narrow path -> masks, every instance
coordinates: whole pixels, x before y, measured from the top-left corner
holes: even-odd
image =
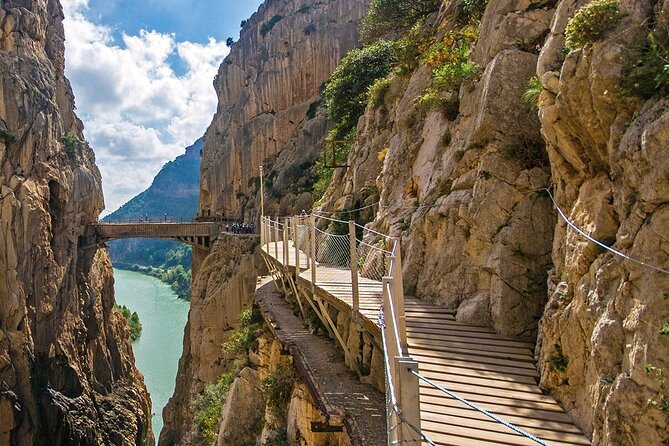
[[[386,436],[385,396],[373,387],[360,382],[357,376],[345,365],[342,353],[328,337],[312,334],[301,319],[294,315],[294,309],[282,297],[273,284],[270,279],[263,279],[256,290],[256,300],[265,318],[269,320],[274,335],[285,347],[289,348],[296,362],[296,366],[306,373],[310,382],[306,384],[315,390],[318,405],[329,415],[343,416],[344,422],[356,444],[367,446],[387,445]]]

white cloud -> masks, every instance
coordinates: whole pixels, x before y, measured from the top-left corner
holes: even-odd
[[[205,44],[177,41],[176,35],[144,30],[133,36],[122,33],[120,42],[115,42],[113,30],[109,27],[93,23],[85,17],[89,0],[62,0],[65,14],[66,48],[66,73],[72,84],[76,98],[78,113],[86,125],[85,135],[96,153],[98,164],[102,172],[107,210],[114,210],[130,198],[148,187],[153,177],[164,163],[181,154],[184,148],[203,135],[216,109],[217,97],[211,83],[222,60],[230,51],[225,44],[212,38]],[[184,74],[177,74],[169,63],[178,59],[185,68]]]

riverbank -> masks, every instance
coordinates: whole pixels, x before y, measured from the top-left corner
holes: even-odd
[[[133,263],[115,262],[113,264],[115,269],[139,273],[156,278],[169,286],[176,295],[181,299],[188,301],[191,299],[191,285],[192,277],[190,269],[186,269],[181,265],[177,265],[166,269],[157,267],[146,266]]]

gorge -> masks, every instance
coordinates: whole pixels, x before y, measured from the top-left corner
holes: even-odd
[[[308,270],[343,263],[346,273],[359,268],[362,295],[392,277],[411,314],[426,308],[441,322],[429,328],[435,355],[446,361],[436,369],[421,358],[416,366],[436,380],[532,432],[550,435],[550,444],[653,445],[669,442],[669,403],[665,388],[669,327],[669,161],[665,155],[669,134],[669,0],[266,0],[244,24],[213,82],[219,105],[203,140],[197,215],[202,222],[249,221],[266,228],[261,239],[217,233],[207,246],[194,247],[192,294],[173,395],[163,410],[163,430],[152,430],[150,401],[120,314],[113,310],[112,269],[106,244],[87,244],[85,229],[96,224],[104,206],[99,170],[74,110],[74,98],[64,73],[62,8],[57,0],[4,0],[0,9],[0,238],[0,444],[100,444],[337,445],[372,444],[355,423],[364,420],[347,402],[333,405],[337,377],[324,384],[313,362],[344,364],[371,404],[382,403],[390,368],[384,362],[384,340],[373,324],[381,304],[355,312],[320,294]],[[533,444],[457,402],[422,412],[418,424],[441,444]],[[341,355],[307,355],[299,339],[309,335],[336,345]],[[497,396],[488,394],[493,385],[474,375],[480,371],[499,378],[514,361],[523,363]],[[466,372],[454,371],[480,340],[492,340],[484,358]],[[514,391],[546,406],[550,414],[534,432],[540,411],[518,400]],[[351,256],[365,245],[379,255]],[[290,254],[312,263],[290,267]],[[454,338],[449,329],[456,326],[471,334]],[[279,256],[279,244],[295,249],[286,257]],[[480,425],[476,439],[466,428]],[[383,274],[369,279],[373,267]]]

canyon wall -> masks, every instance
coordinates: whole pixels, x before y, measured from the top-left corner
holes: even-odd
[[[325,1],[267,0],[246,23],[241,32],[241,36],[221,66],[215,82],[219,100],[218,110],[206,134],[201,173],[200,213],[252,220],[259,216],[259,166],[265,163],[266,185],[268,192],[267,213],[297,213],[312,206],[309,179],[309,173],[318,155],[326,129],[324,114],[318,112],[320,89],[346,53],[358,45],[358,26],[369,2],[365,0],[349,0]]]
[[[202,392],[207,385],[215,383],[228,368],[234,359],[224,352],[222,346],[238,323],[240,313],[251,306],[258,274],[262,271],[260,255],[257,251],[258,239],[242,239],[232,236],[222,235],[214,244],[211,251],[201,263],[197,257],[193,260],[198,267],[193,279],[190,311],[184,335],[184,346],[178,369],[175,392],[163,411],[164,426],[159,439],[159,445],[191,444],[194,435],[192,404],[196,395]]]
[[[541,53],[537,69],[544,87],[540,103],[542,132],[548,144],[557,203],[576,225],[607,245],[637,259],[666,269],[669,264],[669,162],[666,155],[669,138],[669,100],[659,84],[647,98],[631,95],[622,88],[625,69],[636,49],[643,47],[650,31],[664,46],[669,28],[669,1],[620,0],[622,20],[601,42],[563,57],[564,31],[568,19],[585,1],[562,0],[558,5],[548,40]],[[562,220],[556,227],[552,255],[554,264],[549,277],[550,299],[541,324],[539,357],[542,370],[542,384],[551,390],[593,436],[593,444],[665,444],[669,439],[669,427],[663,373],[669,366],[669,345],[666,338],[666,325],[669,320],[669,275],[643,267],[604,250],[587,241]],[[567,364],[563,367],[553,366],[557,357]]]
[[[135,367],[128,331],[122,316],[113,309],[114,300],[112,268],[106,250],[85,245],[83,237],[85,225],[94,223],[104,206],[100,178],[92,150],[82,139],[83,126],[74,113],[74,98],[68,81],[64,76],[64,49],[63,14],[58,0],[4,0],[0,7],[0,423],[0,444],[49,444],[114,445],[149,444],[154,440],[150,425],[150,400],[141,376]]]
[[[648,48],[649,31],[659,45],[667,44],[669,2],[620,0],[621,22],[590,45],[570,52],[565,49],[565,28],[570,18],[589,1],[503,1],[489,2],[480,24],[480,37],[469,56],[481,69],[480,78],[459,88],[457,109],[424,111],[417,100],[432,82],[429,68],[422,65],[408,76],[395,76],[380,104],[371,104],[358,124],[358,138],[349,157],[350,169],[337,171],[326,196],[324,211],[340,211],[374,203],[368,191],[377,188],[381,197],[372,227],[402,240],[406,292],[457,310],[459,321],[491,326],[504,335],[538,335],[537,355],[543,384],[567,408],[595,444],[662,444],[669,439],[665,377],[668,348],[666,338],[669,315],[668,275],[626,260],[591,243],[559,217],[546,188],[551,187],[561,209],[582,229],[605,244],[643,262],[667,269],[669,258],[667,209],[669,166],[663,153],[669,138],[666,86],[651,78],[655,90],[640,96],[624,90],[625,72],[631,58],[650,57],[639,48]],[[448,31],[458,28],[459,1],[445,1],[438,16],[424,28],[439,41]],[[539,119],[521,98],[532,75],[541,77]]]

